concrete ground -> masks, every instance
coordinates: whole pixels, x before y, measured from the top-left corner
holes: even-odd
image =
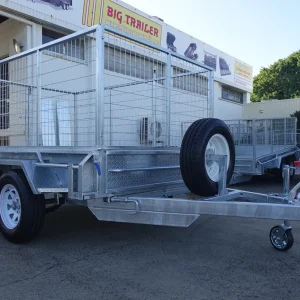
[[[38,239],[28,245],[11,245],[0,236],[0,300],[69,299],[91,300],[122,299],[153,299],[157,300],[176,299],[238,300],[247,299],[300,299],[300,286],[298,282],[300,274],[300,223],[293,223],[295,240],[294,246],[288,253],[280,253],[273,249],[268,239],[269,231],[275,221],[204,216],[195,224],[186,229],[110,223],[103,223],[96,220],[86,208],[66,206],[56,212],[47,216],[44,228]],[[282,187],[267,180],[258,180],[238,187],[250,190],[268,192],[280,192]]]

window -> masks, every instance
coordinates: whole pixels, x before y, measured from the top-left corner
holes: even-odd
[[[9,137],[7,136],[1,136],[0,139],[0,146],[9,146]]]
[[[63,37],[66,35],[44,28],[42,30],[42,43],[45,44],[47,43]]]
[[[64,55],[64,56],[78,59],[83,60],[85,59],[85,42],[84,38],[78,38],[76,39],[67,41],[67,42],[49,47],[47,50],[53,52]],[[60,38],[64,37],[65,35],[61,33],[44,28],[42,30],[42,43],[45,44]]]
[[[237,91],[231,88],[222,86],[222,98],[230,101],[242,104],[243,102],[243,92]]]
[[[4,64],[0,64],[0,129],[5,129],[9,128],[9,104],[8,102],[9,98],[9,86],[8,79],[9,81],[8,63],[2,63]]]
[[[156,78],[160,78],[164,76],[164,72],[165,64],[159,60],[151,59],[141,54],[121,48],[115,46],[106,44],[105,47],[105,59],[104,63],[105,65],[105,69],[110,71],[137,78],[145,80],[149,80],[153,79],[154,75],[154,70],[156,70]],[[157,82],[162,84],[161,79]]]
[[[177,68],[173,68],[173,87],[179,89],[187,91],[192,93],[199,94],[204,96],[208,96],[208,78],[199,74],[190,74],[191,72],[189,71]]]
[[[107,70],[143,80],[152,80],[154,77],[154,69],[156,78],[162,78],[166,76],[166,63],[157,59],[153,59],[148,56],[107,43],[105,43],[105,57],[104,64],[105,70]],[[181,68],[173,67],[173,77],[172,79],[174,88],[183,90],[188,92],[205,96],[208,96],[208,78],[202,75],[193,73],[192,75],[190,71]],[[158,85],[166,83],[165,79],[157,80]]]

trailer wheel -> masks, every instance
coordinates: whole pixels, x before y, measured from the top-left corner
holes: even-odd
[[[45,214],[48,214],[56,211],[63,205],[58,204],[60,205],[54,205],[50,207],[45,208]]]
[[[10,171],[0,177],[0,231],[6,239],[13,243],[24,243],[29,241],[35,237],[39,232],[44,222],[45,211],[45,207],[43,198],[35,195],[32,192],[24,177],[12,171]]]
[[[186,185],[192,193],[203,196],[211,196],[217,194],[218,188],[219,170],[219,166],[217,162],[213,162],[207,159],[209,154],[222,155],[227,155],[227,164],[228,168],[227,175],[227,185],[230,181],[233,173],[235,162],[235,148],[233,139],[229,129],[225,123],[218,119],[202,119],[195,122],[190,126],[184,136],[181,147],[180,158],[180,166],[183,179]]]
[[[279,251],[283,252],[287,251],[292,248],[292,247],[294,243],[294,238],[291,229],[287,229],[285,230],[282,226],[278,225],[272,228],[269,235],[270,241],[274,248]]]

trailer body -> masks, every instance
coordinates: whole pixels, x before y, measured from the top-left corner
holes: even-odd
[[[1,92],[4,97],[1,115],[3,125],[0,129],[1,142],[0,153],[0,164],[2,175],[12,171],[22,172],[33,194],[48,197],[58,204],[60,200],[88,206],[99,220],[178,226],[188,226],[203,213],[222,215],[295,220],[300,220],[299,203],[284,196],[271,196],[246,193],[239,191],[228,191],[226,187],[226,164],[222,158],[215,158],[219,167],[219,185],[221,189],[216,198],[192,200],[169,198],[189,191],[182,179],[179,159],[182,140],[190,125],[197,120],[213,117],[213,69],[186,57],[103,25],[98,25],[0,61],[1,68],[6,68],[6,77],[1,80]],[[264,169],[280,167],[283,158],[296,157],[298,150],[296,143],[296,119],[290,118],[274,120],[250,120],[225,121],[231,131],[236,149],[236,174],[250,176],[264,173]],[[247,203],[238,200],[245,197],[255,202]]]

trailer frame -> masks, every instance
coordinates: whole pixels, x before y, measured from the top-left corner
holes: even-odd
[[[182,117],[200,118],[196,113],[201,109],[206,118],[213,116],[213,69],[163,48],[104,25],[98,25],[0,61],[0,64],[13,63],[21,59],[20,66],[28,66],[29,61],[35,60],[26,72],[31,75],[18,81],[1,79],[1,84],[12,88],[15,93],[24,93],[25,99],[18,94],[15,99],[20,100],[15,108],[15,117],[24,118],[20,111],[24,104],[26,123],[25,146],[0,146],[0,168],[3,176],[11,171],[21,171],[29,185],[33,195],[39,195],[52,200],[52,206],[68,203],[87,206],[99,220],[168,226],[187,227],[204,214],[253,218],[284,219],[284,224],[273,230],[269,237],[274,247],[281,251],[291,249],[291,229],[289,221],[300,220],[300,202],[295,196],[300,184],[289,192],[289,184],[291,165],[284,168],[285,187],[282,195],[269,195],[229,189],[226,186],[226,156],[211,155],[210,159],[219,164],[219,194],[213,197],[191,200],[183,197],[172,198],[177,195],[189,194],[187,187],[183,184],[179,162]],[[115,146],[105,131],[113,125],[105,123],[105,92],[113,88],[124,89],[148,84],[152,87],[147,97],[151,100],[154,129],[153,140],[144,146]],[[70,142],[70,146],[62,146],[57,136],[52,140],[52,133],[46,136],[55,146],[44,146],[42,132],[43,120],[42,97],[44,92],[72,96],[74,115],[78,115],[78,95],[92,93],[95,97],[92,107],[93,119],[83,120],[87,126],[82,134],[83,138],[92,133],[95,143],[79,147],[77,121],[73,119],[75,140]],[[92,63],[96,71],[91,76],[95,85],[83,91],[68,91],[55,86],[56,82],[42,82],[42,76],[47,77],[51,72],[43,72],[42,51],[51,51],[51,59],[62,59],[61,46],[71,44],[69,53],[78,51],[77,45],[80,38],[88,39],[95,43],[95,59]],[[156,66],[167,66],[166,72],[157,76],[158,70],[154,68],[154,76],[149,79],[145,78],[117,84],[111,84],[108,88],[104,86],[105,78],[105,34],[120,41],[134,42],[137,46],[133,51],[138,58],[140,46],[152,49]],[[171,113],[172,87],[177,90],[182,86],[186,97],[197,98],[190,110]],[[164,146],[158,147],[156,118],[160,112],[166,120],[166,137]],[[205,89],[201,95],[194,87],[188,89],[185,81],[171,87],[171,80],[175,81],[179,78],[188,78],[190,83],[199,79],[200,87]],[[163,110],[157,109],[160,89],[164,89]],[[171,74],[172,58],[178,59],[175,74]],[[300,151],[294,144],[287,155],[291,156]],[[21,121],[7,130],[23,128]],[[74,57],[68,61],[70,69],[74,62],[79,64]],[[158,59],[155,50],[163,54],[165,60]],[[172,135],[172,124],[177,126],[178,132]],[[80,67],[86,65],[86,57],[80,61]],[[277,160],[285,156],[274,152]],[[28,112],[34,112],[32,121]],[[186,64],[186,70],[182,69],[182,64]],[[114,51],[122,46],[114,46]],[[184,107],[185,103],[175,103]],[[170,120],[175,114],[177,119]],[[198,107],[201,102],[204,107]],[[58,116],[53,113],[54,119]]]

